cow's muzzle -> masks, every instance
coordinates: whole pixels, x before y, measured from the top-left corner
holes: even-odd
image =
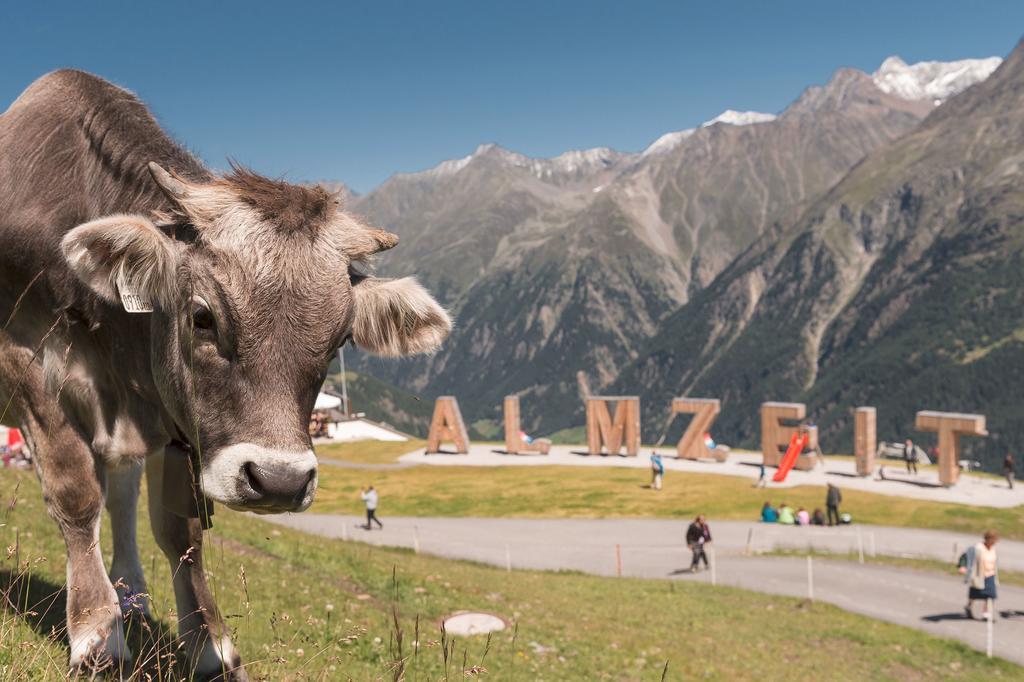
[[[202,477],[203,491],[206,495],[233,508],[265,513],[303,511],[313,502],[317,484],[317,462],[312,450],[284,451],[242,442],[219,450],[204,468]]]

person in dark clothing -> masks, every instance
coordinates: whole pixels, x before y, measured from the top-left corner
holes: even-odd
[[[699,515],[688,528],[686,535],[687,544],[692,553],[692,560],[690,568],[690,572],[697,572],[700,561],[703,560],[706,569],[709,565],[705,545],[711,541],[711,533],[703,515]]]
[[[811,525],[821,526],[825,526],[825,516],[820,508],[816,508],[813,513],[811,519]]]
[[[828,522],[828,526],[839,525],[840,523],[839,506],[842,500],[841,491],[834,485],[829,482],[827,491],[826,502]]]
[[[906,439],[904,447],[904,457],[908,474],[912,473],[917,476],[917,459],[916,449],[911,439]]]
[[[1014,459],[1012,455],[1008,453],[1005,458],[1003,464],[1003,472],[1008,484],[1009,488],[1013,490],[1014,468]]]

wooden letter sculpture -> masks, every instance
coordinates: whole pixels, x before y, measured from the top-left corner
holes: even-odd
[[[854,436],[855,440],[854,449],[857,475],[862,476],[871,476],[874,466],[874,459],[877,448],[877,416],[875,407],[857,407],[855,413]]]
[[[426,454],[440,453],[441,442],[454,442],[456,454],[468,454],[470,444],[467,431],[456,398],[452,396],[440,396],[436,400],[427,441]]]
[[[586,416],[588,447],[589,454],[598,455],[602,453],[602,444],[606,446],[608,454],[618,455],[624,444],[628,456],[637,456],[640,448],[640,407],[639,396],[591,396],[586,399]],[[609,415],[608,401],[616,401],[614,419]]]
[[[766,402],[761,405],[761,445],[763,456],[763,462],[765,466],[777,466],[789,445],[793,435],[799,427],[782,424],[782,420],[797,421],[804,419],[806,415],[806,405],[801,403]]]
[[[946,486],[954,485],[959,477],[960,435],[987,436],[986,420],[983,415],[942,412],[934,411],[919,411],[916,415],[915,429],[922,431],[938,432],[939,470],[940,482]]]
[[[729,453],[724,447],[709,450],[704,441],[704,434],[709,432],[712,425],[720,412],[720,400],[716,399],[692,398],[674,398],[672,404],[672,413],[694,414],[693,418],[677,444],[677,458],[696,460],[710,456],[720,461],[725,461]]]
[[[521,435],[520,414],[520,401],[517,395],[505,396],[504,403],[505,449],[507,454],[534,453],[545,455],[549,454],[551,443],[550,439],[536,439],[531,443],[525,443]]]

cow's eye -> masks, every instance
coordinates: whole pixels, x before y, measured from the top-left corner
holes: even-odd
[[[192,325],[195,330],[213,330],[215,327],[215,319],[209,308],[204,304],[194,300],[191,313]]]

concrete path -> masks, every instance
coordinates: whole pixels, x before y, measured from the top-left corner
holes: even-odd
[[[606,576],[616,575],[618,544],[623,576],[711,581],[711,572],[683,573],[691,556],[681,541],[687,525],[681,521],[647,520],[547,520],[454,518],[384,517],[384,531],[362,531],[360,517],[306,514],[261,517],[303,531],[333,538],[354,539],[376,545],[408,547],[443,557],[478,561],[503,567],[577,571]],[[984,651],[987,625],[963,618],[966,588],[958,575],[935,572],[819,559],[814,564],[813,589],[815,598],[861,614],[962,641]],[[796,597],[808,596],[807,559],[744,555],[749,530],[754,551],[813,547],[841,552],[859,547],[856,526],[830,529],[781,528],[752,523],[720,522],[712,524],[716,584]],[[974,539],[960,534],[908,529],[861,526],[860,543],[872,532],[878,554],[910,555],[952,561],[953,544],[963,547]],[[1004,614],[994,625],[994,653],[1024,665],[1024,589],[1002,585],[997,609]],[[1003,570],[1024,570],[1024,542],[1002,542],[998,547]]]
[[[853,457],[827,457],[824,465],[811,471],[792,471],[784,483],[777,484],[769,481],[774,469],[768,468],[768,488],[786,488],[802,485],[824,486],[831,482],[841,488],[909,498],[987,507],[1008,508],[1024,504],[1024,482],[1011,491],[1002,479],[982,475],[963,474],[956,485],[948,488],[940,485],[936,468],[922,469],[918,476],[905,475],[904,463],[896,460],[881,460],[886,467],[886,480],[857,476]],[[399,461],[437,466],[541,466],[545,465],[588,466],[607,466],[650,469],[649,455],[652,449],[646,447],[638,457],[614,456],[589,456],[584,446],[552,446],[550,455],[506,455],[499,445],[487,444],[474,444],[467,455],[445,454],[426,454],[422,449],[403,455]],[[733,451],[726,462],[678,460],[674,448],[655,448],[665,457],[666,485],[671,485],[672,472],[706,473],[741,477],[757,481],[762,454]]]

